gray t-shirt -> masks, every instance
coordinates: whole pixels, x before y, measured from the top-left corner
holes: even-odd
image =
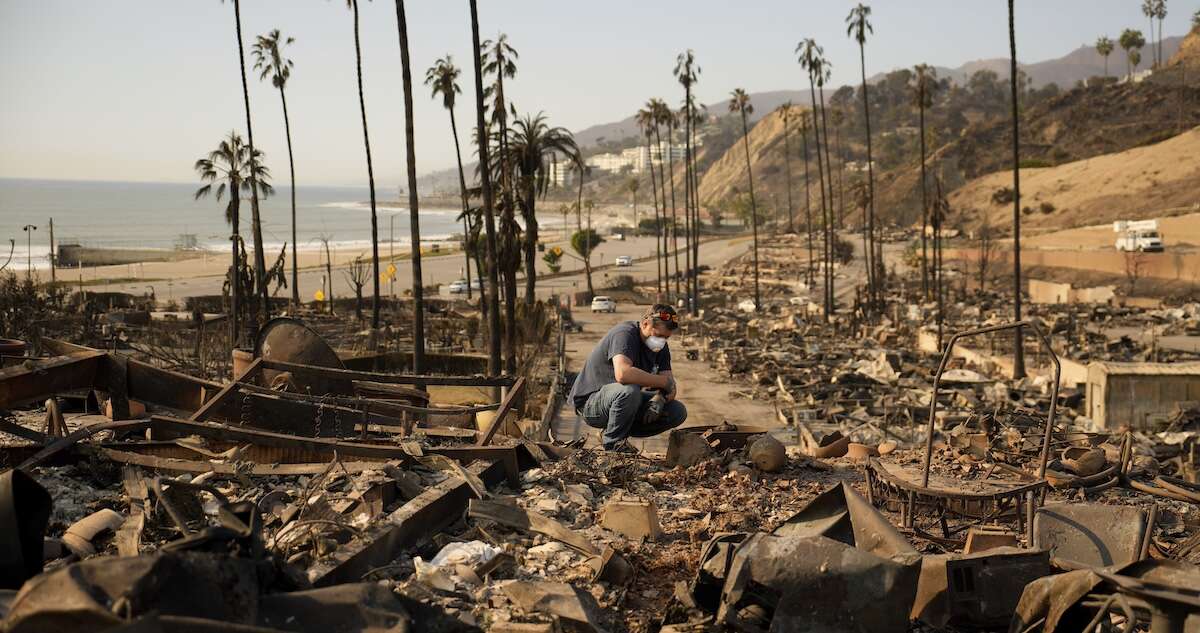
[[[591,352],[576,379],[570,394],[571,400],[577,410],[582,407],[590,395],[598,391],[604,386],[616,382],[612,358],[617,354],[623,355],[630,359],[634,367],[650,373],[657,373],[671,370],[671,358],[669,345],[656,353],[650,350],[642,340],[638,321],[627,321],[618,324],[609,331]]]

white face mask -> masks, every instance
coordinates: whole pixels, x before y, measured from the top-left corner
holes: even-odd
[[[667,345],[667,339],[659,336],[651,335],[645,341],[646,346],[654,352],[659,352]]]

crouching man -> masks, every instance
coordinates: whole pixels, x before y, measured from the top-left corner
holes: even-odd
[[[678,327],[678,313],[669,305],[657,304],[639,321],[622,322],[610,330],[589,355],[573,386],[570,397],[578,415],[590,426],[604,430],[602,439],[605,450],[629,453],[637,453],[627,442],[628,437],[649,437],[662,433],[682,424],[687,416],[686,407],[677,400],[678,390],[672,371],[671,356],[667,341]]]

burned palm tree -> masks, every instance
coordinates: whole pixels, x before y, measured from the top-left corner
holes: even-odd
[[[265,35],[259,36],[251,51],[255,59],[254,69],[260,71],[260,80],[270,79],[272,84],[280,93],[287,145],[291,185],[290,190],[292,241],[291,273],[292,281],[292,306],[298,306],[300,302],[298,281],[297,230],[296,213],[295,170],[285,87],[291,76],[293,61],[283,56],[283,48],[295,41],[292,37],[284,38],[279,30],[275,29]]]
[[[225,221],[232,226],[231,240],[232,254],[229,283],[230,287],[230,340],[236,347],[239,337],[239,320],[243,296],[241,280],[242,263],[240,257],[241,243],[240,230],[240,201],[242,192],[252,191],[256,197],[261,194],[264,198],[274,192],[268,181],[270,177],[268,168],[262,164],[262,152],[253,152],[255,160],[251,160],[252,152],[236,132],[232,131],[213,150],[195,162],[194,169],[204,184],[194,194],[194,199],[198,200],[212,194],[220,202],[228,193],[229,199],[224,209]]]
[[[462,213],[460,217],[463,223],[464,231],[463,245],[466,262],[465,270],[468,301],[472,298],[470,263],[471,255],[468,237],[473,232],[469,201],[454,110],[457,96],[462,93],[458,81],[461,71],[453,62],[450,55],[446,55],[427,70],[425,84],[431,88],[433,98],[441,97],[443,105],[449,115],[456,156],[460,185],[460,192],[462,203]],[[477,266],[477,273],[481,274]]]
[[[753,108],[748,95],[743,89],[739,88],[732,91],[728,108],[731,113],[738,113],[742,123],[747,175],[753,237],[754,291],[754,300],[756,309],[761,308],[761,298],[759,284],[758,229],[758,214],[754,191],[753,175],[749,145],[747,115],[753,113]]]

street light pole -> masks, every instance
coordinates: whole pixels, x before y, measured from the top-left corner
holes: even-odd
[[[394,266],[394,223],[395,213],[393,212],[389,217],[389,263]],[[389,275],[390,293],[394,303],[395,298],[394,285],[395,275]]]
[[[27,224],[23,228],[27,235],[27,278],[32,282],[31,247],[31,240],[32,232],[37,230],[37,226],[31,224]]]

